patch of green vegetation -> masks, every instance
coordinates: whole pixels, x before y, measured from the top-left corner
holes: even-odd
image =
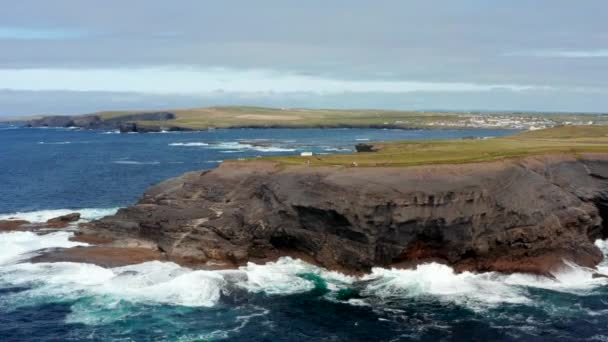
[[[286,165],[336,166],[356,166],[363,167],[386,166],[407,166],[437,164],[453,164],[488,161],[545,154],[571,154],[601,152],[608,153],[608,126],[567,126],[517,134],[509,137],[472,140],[446,140],[391,142],[387,143],[372,143],[379,151],[348,154],[322,155],[309,157],[293,156],[264,158]]]
[[[136,124],[143,126],[162,126],[167,125],[194,130],[202,130],[210,128],[251,127],[368,127],[372,126],[398,128],[454,128],[479,127],[479,120],[489,120],[486,128],[497,127],[503,127],[500,121],[508,117],[516,117],[520,120],[527,121],[537,121],[542,124],[544,119],[556,124],[567,122],[584,122],[593,121],[608,124],[608,115],[556,114],[494,113],[470,113],[415,111],[369,110],[294,109],[236,106],[228,107],[220,107],[168,110],[176,115],[176,119],[168,121],[140,121]],[[96,114],[105,119],[152,111],[109,111]]]

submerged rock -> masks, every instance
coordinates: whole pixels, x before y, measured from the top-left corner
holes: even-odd
[[[237,265],[250,261],[263,261],[287,255],[304,256],[307,260],[328,268],[356,272],[367,272],[374,266],[405,267],[429,261],[438,261],[454,266],[457,270],[546,273],[562,265],[564,259],[589,267],[597,265],[604,257],[592,241],[607,235],[605,200],[608,196],[608,155],[586,154],[577,158],[569,156],[550,156],[474,164],[382,168],[284,167],[267,161],[245,162],[226,162],[213,171],[193,172],[164,182],[148,190],[138,204],[119,210],[116,214],[85,225],[84,233],[114,239],[138,239],[154,245],[169,257],[186,259],[195,262],[226,262]]]

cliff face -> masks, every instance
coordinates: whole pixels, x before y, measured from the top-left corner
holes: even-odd
[[[229,162],[210,172],[192,172],[150,188],[136,205],[120,210],[117,214],[92,223],[84,230],[89,233],[117,238],[138,239],[156,245],[171,258],[193,262],[224,262],[232,264],[271,259],[283,255],[295,255],[329,268],[358,272],[367,271],[374,266],[404,267],[430,260],[448,263],[461,270],[546,273],[561,264],[564,258],[591,268],[601,261],[602,255],[592,241],[607,236],[608,228],[602,224],[602,216],[608,221],[608,155],[590,154],[576,158],[568,156],[549,156],[479,164],[445,165],[398,168],[346,168],[280,167],[270,162]]]
[[[98,115],[74,116],[49,116],[38,119],[30,120],[26,123],[26,127],[77,127],[87,129],[117,129],[123,132],[139,132],[160,131],[164,129],[169,130],[178,130],[178,128],[170,125],[144,126],[139,126],[133,121],[143,121],[147,120],[158,121],[167,121],[175,119],[175,114],[167,112],[150,112],[146,113],[139,113],[128,115],[124,115],[114,118],[104,119]]]

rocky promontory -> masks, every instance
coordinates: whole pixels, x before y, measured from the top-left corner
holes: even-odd
[[[168,131],[185,130],[184,128],[174,126],[170,124],[170,120],[174,120],[176,117],[174,113],[166,112],[146,112],[142,113],[136,113],[107,118],[105,118],[100,115],[52,116],[45,116],[41,118],[30,120],[25,123],[25,127],[58,127],[71,128],[69,127],[88,129],[116,129],[123,133],[134,132],[156,132],[164,130]],[[159,124],[140,125],[136,121],[158,121]]]
[[[608,235],[608,154],[592,154],[539,156],[480,163],[399,167],[324,167],[286,166],[270,161],[226,162],[213,171],[193,172],[164,182],[148,190],[138,203],[115,214],[85,225],[81,233],[119,241],[141,241],[140,245],[156,249],[169,259],[192,264],[211,264],[238,265],[251,261],[264,261],[287,255],[299,257],[327,268],[356,273],[369,271],[373,267],[409,267],[423,262],[434,261],[449,264],[458,270],[516,272],[547,274],[567,260],[592,268],[604,258],[593,242]]]

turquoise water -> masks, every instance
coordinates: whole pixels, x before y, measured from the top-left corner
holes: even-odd
[[[541,340],[608,341],[608,287],[605,279],[592,279],[590,271],[573,265],[556,274],[554,279],[523,275],[473,274],[456,274],[448,267],[435,264],[423,265],[414,270],[374,269],[371,274],[358,278],[349,277],[288,258],[264,265],[251,264],[236,270],[214,271],[195,271],[170,263],[153,262],[113,269],[78,263],[32,264],[22,261],[39,249],[59,247],[68,248],[77,244],[69,241],[70,232],[62,232],[39,236],[26,232],[0,233],[0,341],[68,341],[73,340],[168,341],[377,341],[474,340],[478,341]],[[133,203],[149,185],[190,170],[215,168],[220,160],[311,151],[318,153],[342,153],[351,151],[354,144],[370,140],[454,138],[468,136],[500,136],[511,132],[470,130],[417,131],[360,129],[328,130],[248,129],[185,133],[147,134],[115,134],[111,132],[56,129],[28,129],[4,125],[0,127],[0,219],[15,216],[40,221],[77,208],[87,220],[110,214],[118,207]],[[600,240],[599,244],[606,253],[608,246]],[[608,272],[608,266],[602,265],[602,272]]]

